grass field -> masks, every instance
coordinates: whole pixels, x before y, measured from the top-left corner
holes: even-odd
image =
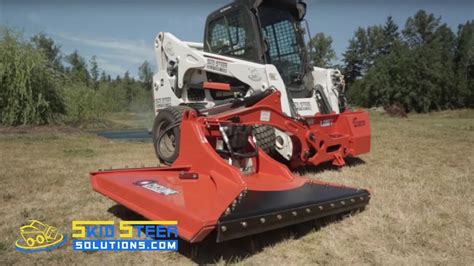
[[[92,191],[89,182],[88,173],[99,168],[150,165],[157,165],[151,143],[111,141],[82,131],[65,128],[0,129],[0,265],[13,264],[139,264],[160,264],[221,263],[236,262],[246,264],[390,264],[437,264],[474,265],[473,228],[474,214],[474,109],[421,115],[413,115],[406,119],[392,118],[380,113],[372,113],[373,144],[371,153],[363,156],[347,167],[337,170],[325,166],[301,170],[306,176],[368,188],[373,192],[371,203],[365,211],[336,223],[330,223],[321,227],[310,223],[228,242],[218,245],[209,240],[200,245],[189,245],[180,241],[180,253],[134,252],[73,252],[69,242],[67,247],[36,254],[21,253],[15,250],[14,243],[18,237],[18,227],[31,219],[37,219],[56,226],[71,237],[71,220],[117,220],[135,216],[131,212]]]

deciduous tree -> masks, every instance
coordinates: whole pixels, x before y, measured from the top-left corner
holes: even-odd
[[[327,36],[323,33],[317,33],[311,40],[312,54],[311,52],[313,63],[314,61],[315,66],[320,67],[327,68],[332,66],[332,61],[336,58],[336,54],[332,46],[333,41],[331,37]]]

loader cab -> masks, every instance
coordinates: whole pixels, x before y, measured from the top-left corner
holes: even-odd
[[[217,10],[209,15],[207,19],[204,40],[204,51],[228,56],[261,64],[273,64],[278,70],[283,80],[293,97],[298,98],[297,91],[307,91],[303,83],[304,76],[312,70],[304,38],[304,30],[300,23],[304,18],[307,5],[299,0],[237,0],[234,2]]]
[[[224,55],[258,63],[263,63],[262,52],[262,48],[259,44],[258,27],[251,11],[238,4],[231,4],[211,14],[207,20],[204,47],[204,51],[212,53]]]

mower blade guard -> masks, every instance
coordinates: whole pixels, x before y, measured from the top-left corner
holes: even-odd
[[[91,173],[92,186],[98,192],[151,220],[176,220],[178,224],[178,232],[180,237],[190,242],[200,242],[212,231],[217,229],[217,241],[219,242],[274,229],[330,215],[335,215],[362,208],[369,202],[370,195],[367,190],[346,187],[322,182],[298,176],[292,174],[287,167],[277,162],[260,150],[254,157],[245,160],[252,165],[242,168],[231,164],[229,158],[225,159],[216,152],[216,142],[222,138],[220,125],[197,116],[195,112],[185,111],[181,125],[181,131],[179,156],[172,167],[111,170]]]

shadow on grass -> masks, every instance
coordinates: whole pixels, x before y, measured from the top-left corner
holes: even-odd
[[[296,172],[301,175],[313,174],[317,174],[322,173],[328,171],[339,171],[341,168],[337,166],[333,166],[331,162],[326,162],[316,166],[306,166],[298,168],[292,171]],[[348,157],[344,159],[346,163],[347,164],[343,167],[353,167],[366,164],[367,163],[363,160],[357,157]]]
[[[337,222],[355,213],[353,212],[347,212],[342,214],[327,217],[278,229],[273,230],[241,238],[220,243],[216,243],[216,233],[215,231],[209,235],[200,243],[190,243],[184,240],[180,239],[178,245],[180,254],[188,258],[198,264],[209,264],[218,262],[233,263],[238,262],[261,252],[267,247],[270,247],[281,242],[294,240],[302,237],[313,231],[318,231],[323,227],[331,223]],[[117,217],[124,220],[146,220],[145,218],[121,205],[113,205],[108,211]]]
[[[142,216],[141,215],[136,213],[122,205],[116,204],[108,209],[108,212],[121,219],[127,221],[137,221],[148,220]]]

